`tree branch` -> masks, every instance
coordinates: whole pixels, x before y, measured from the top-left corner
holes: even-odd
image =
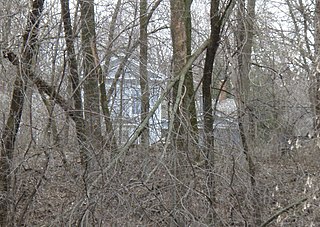
[[[51,86],[45,81],[39,77],[34,74],[34,72],[33,72],[28,75],[30,80],[36,85],[40,93],[41,92],[42,92],[46,94],[50,97],[66,112],[67,112],[70,117],[74,120],[74,115],[75,111],[61,95]],[[14,53],[13,52],[8,50],[4,50],[2,53],[4,58],[8,59],[13,65],[18,66],[20,61],[18,56]]]
[[[266,227],[268,225],[279,216],[292,208],[293,208],[299,205],[307,200],[307,198],[303,198],[295,202],[280,210],[265,221],[260,227]]]

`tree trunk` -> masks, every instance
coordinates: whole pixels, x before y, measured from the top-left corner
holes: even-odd
[[[116,138],[114,132],[113,125],[111,122],[111,114],[109,110],[109,105],[108,107],[110,97],[108,92],[106,90],[105,78],[107,77],[107,74],[109,70],[110,64],[110,62],[112,55],[114,40],[114,35],[116,28],[116,24],[121,5],[122,0],[118,0],[113,14],[112,17],[109,28],[108,40],[106,52],[104,69],[105,75],[104,73],[101,77],[100,75],[100,82],[99,80],[100,86],[101,106],[104,116],[105,124],[107,135],[107,141],[111,141],[111,145],[110,149],[112,150],[116,150],[117,146]]]
[[[105,75],[102,69],[97,51],[96,42],[92,43],[92,52],[94,57],[95,63],[95,68],[97,71],[99,83],[100,99],[100,103],[103,114],[106,130],[106,143],[107,147],[110,151],[116,149],[117,145],[112,123],[111,116],[108,105],[108,100],[105,82]]]
[[[315,132],[317,137],[320,137],[320,0],[316,0],[315,13],[315,54],[316,58],[315,67],[316,71],[315,72],[315,79],[316,89],[314,89],[315,93],[315,119],[316,117],[315,124]]]
[[[149,101],[150,97],[149,85],[148,70],[147,66],[148,60],[148,37],[147,33],[148,23],[147,4],[147,0],[140,0],[140,56],[139,69],[140,77],[141,99],[141,122],[143,122],[149,111],[150,105]],[[141,134],[141,142],[146,148],[149,144],[150,132],[149,123],[147,123],[144,130]]]
[[[239,128],[244,151],[248,165],[250,177],[250,181],[252,189],[253,197],[252,201],[254,206],[253,211],[253,221],[255,226],[259,226],[261,223],[261,207],[259,201],[259,194],[257,190],[255,175],[256,174],[254,160],[253,162],[252,153],[254,145],[254,126],[252,109],[250,106],[250,81],[249,76],[253,43],[255,10],[255,0],[248,0],[246,5],[246,0],[239,1],[239,8],[238,13],[240,24],[238,34],[238,48],[239,52],[238,59],[237,97],[239,122]]]
[[[191,66],[185,77],[181,78],[181,81],[174,86],[173,93],[173,104],[179,106],[175,114],[174,121],[175,145],[180,150],[185,150],[191,140],[189,138],[197,136],[198,131],[197,120],[197,116],[195,102],[195,96],[193,80],[193,76]],[[172,71],[174,76],[179,74],[179,73],[191,54],[191,8],[192,0],[170,1],[171,11],[171,31],[173,50],[173,64]],[[195,141],[197,141],[196,137]]]
[[[193,76],[192,70],[191,66],[185,79],[185,84],[187,91],[185,101],[185,105],[188,109],[188,114],[189,112],[191,127],[192,135],[193,137],[194,135],[196,143],[198,141],[197,136],[198,138],[198,125],[197,116],[196,103],[195,99],[196,97],[194,89]],[[187,54],[187,58],[188,60],[191,55],[192,49],[191,43],[192,45],[192,30],[191,11],[191,7],[193,0],[185,0],[185,4],[186,8],[185,15],[186,36]]]
[[[172,156],[172,170],[174,175],[182,182],[190,181],[191,179],[186,176],[186,171],[188,171],[183,165],[185,156],[190,158],[189,154],[193,151],[191,142],[197,131],[197,117],[195,109],[194,97],[193,80],[190,65],[186,72],[186,74],[180,78],[174,86],[172,92],[173,109],[170,117],[171,122],[169,128],[169,135],[171,135],[171,129],[173,134],[173,145],[175,146],[171,154]],[[172,64],[173,62],[172,73],[174,77],[180,74],[191,55],[191,20],[190,9],[192,1],[186,0],[170,0],[171,20],[171,25],[170,23],[173,50]],[[179,209],[182,209],[180,197],[186,192],[184,187],[177,180],[174,191],[172,189],[172,207],[174,215],[171,221],[171,225],[185,225],[185,218],[179,214]]]
[[[171,31],[173,50],[173,67],[172,71],[174,76],[178,75],[182,68],[185,64],[187,60],[187,36],[185,20],[184,18],[186,9],[184,0],[170,0],[171,12]],[[188,89],[184,86],[185,82],[184,78],[180,78],[184,80],[178,82],[180,83],[176,83],[173,89],[173,105],[179,105],[174,117],[174,129],[175,137],[174,142],[178,150],[185,150],[187,143],[186,136],[188,123],[189,119],[187,109],[183,104],[185,104],[182,100],[186,91],[182,93],[182,91],[179,92],[179,84],[181,84],[183,89]]]
[[[11,27],[12,25],[12,21],[13,17],[6,17],[5,21],[4,22],[1,26],[1,45],[2,47],[9,46],[9,41],[10,34],[12,31]],[[12,8],[13,8],[15,3],[10,1],[1,1],[1,9],[5,11],[10,12]]]
[[[206,161],[209,171],[208,181],[210,202],[212,208],[208,218],[209,225],[216,222],[216,216],[214,207],[216,199],[215,198],[215,187],[214,176],[213,172],[215,164],[214,157],[214,146],[213,125],[214,121],[212,104],[213,100],[211,86],[212,88],[212,80],[213,66],[215,58],[216,53],[219,46],[220,33],[222,22],[219,12],[219,0],[211,0],[210,17],[210,23],[211,27],[210,38],[210,42],[206,52],[205,62],[203,74],[202,91],[203,105],[204,127],[204,152],[206,155],[207,160]]]
[[[69,6],[69,0],[61,0],[61,11],[64,28],[65,38],[67,50],[67,54],[68,58],[67,59],[69,66],[70,75],[70,79],[72,86],[75,112],[74,115],[74,119],[76,127],[76,132],[80,147],[80,151],[81,161],[83,166],[87,166],[87,161],[89,157],[87,150],[83,147],[86,143],[85,127],[85,123],[83,117],[83,109],[82,111],[83,105],[81,95],[80,82],[79,84],[80,78],[79,80],[77,61],[75,53],[74,44],[74,38],[72,29],[70,13]]]
[[[251,110],[253,109],[250,106],[250,81],[249,76],[251,60],[252,49],[253,45],[254,27],[253,27],[255,15],[255,0],[248,0],[246,8],[246,0],[239,1],[239,20],[240,22],[238,34],[238,49],[240,54],[238,56],[238,65],[239,69],[238,82],[238,86],[239,100],[238,105],[240,106],[240,110],[246,122],[243,126],[244,126],[246,136],[248,140],[249,145],[253,146],[254,140],[254,129],[253,122],[249,120],[254,118],[252,116],[253,114]]]
[[[94,51],[96,48],[96,35],[95,31],[94,8],[94,0],[80,0],[81,22],[81,42],[83,57],[83,66],[84,88],[84,104],[85,118],[87,126],[87,142],[91,143],[92,147],[94,147],[97,152],[99,152],[101,148],[102,135],[101,132],[100,106],[99,91],[99,70],[96,66],[94,55]]]
[[[182,158],[179,154],[182,152],[188,152],[187,135],[187,128],[191,124],[187,122],[190,118],[188,117],[187,108],[183,99],[187,93],[185,85],[185,76],[180,78],[178,82],[174,85],[172,93],[173,97],[173,108],[170,119],[172,121],[174,126],[173,131],[174,134],[173,143],[175,147],[171,154],[172,156],[172,172],[176,178],[183,182],[183,170],[180,165]],[[172,69],[174,78],[180,73],[187,61],[187,38],[185,14],[186,11],[185,0],[170,0],[171,18],[171,31],[173,51],[173,67]],[[177,180],[175,183],[175,187],[172,191],[171,198],[171,208],[173,213],[173,217],[171,220],[171,226],[181,226],[185,225],[183,218],[179,214],[179,209],[182,209],[181,206],[179,195],[184,194],[184,189]]]
[[[112,52],[114,41],[114,35],[116,27],[116,24],[117,20],[121,5],[121,0],[118,0],[113,13],[109,28],[108,39],[107,47],[106,51],[105,62],[105,66],[104,70],[106,73],[109,71],[111,56],[112,58]]]
[[[0,226],[10,226],[10,221],[8,215],[10,204],[9,200],[11,176],[10,164],[13,160],[15,147],[15,143],[20,125],[24,101],[24,97],[26,89],[26,80],[32,72],[38,44],[37,36],[39,32],[40,17],[43,10],[44,0],[37,0],[32,2],[32,8],[28,16],[27,21],[26,29],[23,36],[23,43],[21,59],[20,60],[15,56],[4,53],[6,56],[14,65],[19,66],[18,73],[15,82],[10,107],[9,117],[8,118],[1,138],[2,140],[2,144],[0,164],[0,192],[1,196],[0,205]]]

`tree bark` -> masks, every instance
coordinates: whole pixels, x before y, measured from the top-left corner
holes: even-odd
[[[77,61],[75,53],[74,44],[74,38],[71,21],[69,5],[69,0],[61,0],[61,11],[64,28],[65,37],[67,53],[67,60],[69,65],[70,79],[72,86],[75,111],[74,114],[74,122],[75,120],[77,138],[80,146],[80,153],[82,165],[85,166],[87,165],[87,160],[89,159],[89,155],[84,147],[83,147],[86,142],[85,128],[86,128],[84,119],[83,118],[83,105],[81,95],[81,90],[79,81],[80,81],[78,73],[78,68]]]
[[[255,166],[252,155],[254,144],[254,126],[252,109],[250,106],[250,82],[249,75],[251,63],[251,58],[253,45],[254,29],[255,7],[256,0],[243,0],[239,2],[239,8],[238,13],[240,24],[238,34],[238,48],[239,52],[238,59],[238,67],[237,90],[237,95],[238,113],[240,134],[245,156],[248,163],[248,171],[250,175],[250,181],[252,189],[253,197],[252,201],[254,206],[253,215],[253,221],[255,226],[259,226],[261,223],[261,207],[259,201],[259,194],[257,190],[255,177],[256,173]]]
[[[184,156],[181,153],[188,155],[190,151],[190,137],[193,136],[191,122],[191,117],[189,111],[189,105],[191,104],[189,95],[195,92],[189,90],[193,88],[193,81],[191,81],[190,66],[188,69],[186,74],[174,85],[172,93],[173,109],[170,117],[174,126],[172,130],[174,134],[173,141],[174,149],[171,154],[172,156],[172,173],[178,179],[183,182],[187,179],[184,174],[184,169],[181,165]],[[173,53],[172,61],[173,65],[172,69],[172,73],[174,77],[178,75],[186,64],[188,57],[188,40],[191,44],[191,40],[187,39],[188,35],[187,28],[188,24],[186,18],[187,13],[187,8],[190,9],[191,2],[188,2],[184,0],[170,0],[171,20],[171,25],[170,23],[172,41]],[[171,206],[174,213],[181,208],[180,196],[185,193],[185,189],[179,182],[175,182],[175,188],[172,192],[172,196],[171,198],[172,202]],[[173,215],[171,222],[171,226],[175,226],[177,225],[182,226],[186,224],[183,216],[180,216],[178,213]],[[172,127],[169,127],[169,134],[171,134]],[[189,78],[185,78],[188,74]]]
[[[214,131],[213,126],[214,120],[212,102],[213,102],[212,91],[212,81],[213,65],[215,60],[215,56],[219,45],[220,36],[222,21],[219,11],[219,0],[211,0],[210,17],[210,23],[211,27],[210,38],[210,42],[207,49],[205,58],[205,62],[203,74],[202,91],[203,106],[204,126],[204,152],[206,155],[206,162],[209,170],[211,170],[208,177],[209,194],[211,206],[211,211],[208,218],[208,223],[212,224],[216,222],[215,205],[215,187],[214,176],[213,172],[215,164],[214,152],[214,138],[213,133]]]
[[[171,31],[173,51],[173,67],[172,71],[174,76],[178,75],[182,68],[185,64],[187,60],[187,36],[185,20],[184,18],[186,9],[184,0],[170,0],[171,14]],[[186,110],[187,108],[182,104],[186,104],[182,100],[186,91],[182,93],[184,94],[178,92],[179,88],[179,83],[182,84],[184,89],[188,89],[184,86],[186,81],[182,77],[183,81],[176,83],[173,89],[173,104],[180,105],[174,117],[174,129],[175,137],[174,142],[178,150],[185,150],[187,145],[186,141],[186,135],[188,123],[189,118]]]
[[[37,0],[32,2],[32,8],[28,15],[26,29],[23,35],[23,45],[20,61],[16,56],[9,53],[4,53],[9,60],[15,65],[19,67],[17,76],[15,81],[11,100],[9,116],[6,123],[4,131],[1,138],[2,144],[0,164],[0,192],[1,196],[0,205],[0,226],[10,226],[10,221],[8,216],[10,205],[9,197],[10,195],[10,189],[11,175],[10,164],[14,157],[15,143],[20,125],[23,107],[24,105],[24,99],[26,88],[26,80],[32,72],[32,69],[34,65],[35,56],[37,55],[37,47],[38,43],[37,36],[39,32],[40,17],[43,10],[44,0]]]
[[[317,137],[320,137],[320,0],[316,0],[315,13],[315,53],[316,59],[315,64],[315,79],[316,89],[314,89],[315,93],[315,119],[316,117],[315,124],[315,132]]]
[[[101,125],[100,108],[101,107],[103,113],[106,129],[106,142],[109,143],[109,148],[112,149],[116,147],[116,143],[108,104],[108,98],[106,95],[105,80],[105,76],[102,69],[97,51],[96,39],[95,22],[94,17],[95,13],[94,8],[94,0],[80,0],[81,14],[81,41],[83,56],[83,69],[85,82],[84,83],[84,101],[85,119],[87,127],[87,138],[89,138],[88,142],[91,142],[96,151],[101,153],[104,145],[103,142]]]
[[[101,132],[100,105],[99,92],[99,68],[96,67],[96,65],[93,51],[96,49],[96,38],[94,12],[94,0],[80,0],[81,22],[81,42],[83,57],[83,66],[84,88],[84,104],[85,118],[87,126],[87,133],[88,141],[98,152],[101,148],[102,135]]]
[[[148,36],[147,32],[148,24],[147,4],[147,0],[140,0],[140,54],[139,59],[140,57],[139,68],[140,78],[141,100],[141,122],[143,122],[149,111],[150,105],[149,101],[150,99],[148,69],[147,65],[148,61]],[[141,134],[141,143],[146,147],[150,146],[149,145],[150,131],[149,126],[149,122],[147,122],[145,129]]]
[[[106,90],[106,86],[105,79],[108,75],[108,73],[110,65],[110,61],[112,56],[112,52],[114,40],[114,36],[116,28],[116,24],[121,5],[122,0],[118,0],[113,14],[112,17],[109,28],[108,41],[106,52],[104,70],[105,74],[103,74],[100,78],[99,85],[100,83],[100,85],[101,107],[104,115],[105,124],[107,135],[107,141],[111,141],[111,150],[116,150],[117,146],[116,138],[114,132],[113,125],[111,122],[111,114],[109,110],[109,105],[108,107],[110,97],[109,93]]]
[[[196,102],[195,97],[196,99],[194,88],[192,68],[191,66],[188,73],[186,76],[185,81],[185,85],[187,89],[186,98],[184,99],[186,103],[186,107],[188,108],[188,112],[190,117],[190,121],[192,132],[196,142],[198,141],[198,120],[196,106]],[[185,0],[185,4],[186,8],[185,15],[186,36],[187,54],[187,58],[188,60],[191,55],[192,49],[192,28],[191,7],[193,0]]]

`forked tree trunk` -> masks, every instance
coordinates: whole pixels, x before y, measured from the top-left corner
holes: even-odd
[[[102,150],[104,147],[102,135],[100,109],[101,107],[106,127],[106,142],[109,143],[109,148],[113,149],[116,147],[116,143],[108,104],[108,97],[106,96],[106,92],[104,74],[102,69],[97,51],[96,39],[95,22],[94,0],[80,0],[81,12],[81,42],[83,57],[84,87],[84,102],[85,120],[87,128],[87,143],[90,142],[97,154],[98,153],[103,154]]]
[[[108,92],[106,90],[106,78],[108,75],[109,68],[112,55],[114,40],[114,36],[116,28],[116,24],[121,5],[122,0],[118,0],[114,11],[112,17],[109,28],[108,40],[105,58],[104,70],[104,74],[100,76],[99,85],[100,83],[100,85],[101,107],[104,115],[105,124],[107,135],[107,141],[111,141],[111,150],[116,150],[117,146],[116,138],[115,135],[113,125],[111,122],[111,112],[110,114],[108,103],[109,105],[110,96]]]
[[[250,175],[250,180],[253,198],[252,199],[254,208],[253,209],[253,221],[255,226],[259,226],[261,223],[261,208],[259,200],[259,194],[257,190],[255,175],[256,175],[255,165],[253,160],[252,153],[254,145],[254,129],[252,109],[250,107],[250,81],[249,76],[253,43],[255,10],[255,4],[256,0],[241,0],[239,3],[238,17],[240,22],[238,34],[238,48],[239,52],[238,59],[237,99],[239,120],[239,127],[241,139],[248,166],[248,171]]]
[[[83,105],[81,95],[81,90],[79,81],[80,81],[78,73],[78,68],[77,61],[75,53],[74,44],[74,37],[72,29],[70,13],[69,4],[69,0],[61,0],[61,11],[64,28],[65,38],[67,50],[67,60],[69,65],[70,79],[72,86],[74,105],[75,110],[74,115],[74,122],[75,120],[77,138],[79,143],[81,160],[83,166],[87,166],[87,160],[89,159],[89,155],[86,150],[84,146],[86,144],[86,140],[85,129],[86,131],[85,123],[83,117],[83,109],[82,111]]]

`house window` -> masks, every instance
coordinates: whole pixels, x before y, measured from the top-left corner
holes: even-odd
[[[140,114],[140,100],[139,100],[136,98],[132,100],[133,102],[132,107],[132,111],[133,115],[137,115]]]

